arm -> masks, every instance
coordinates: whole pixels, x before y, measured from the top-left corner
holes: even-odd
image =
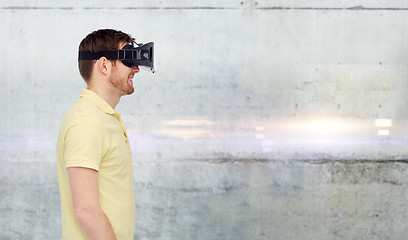
[[[108,218],[103,211],[99,203],[98,172],[95,170],[89,168],[77,167],[68,167],[67,170],[70,187],[74,215],[80,227],[89,240],[116,240],[114,232]]]

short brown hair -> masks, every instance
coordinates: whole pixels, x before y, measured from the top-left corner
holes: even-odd
[[[120,42],[125,42],[130,43],[134,42],[134,38],[131,37],[130,34],[124,33],[120,31],[111,29],[99,29],[101,30],[94,31],[86,36],[81,42],[79,46],[79,51],[90,51],[95,53],[103,51],[118,50]],[[96,60],[78,60],[79,71],[82,77],[86,81],[90,80],[91,75],[93,66]],[[112,60],[113,64],[116,61]]]

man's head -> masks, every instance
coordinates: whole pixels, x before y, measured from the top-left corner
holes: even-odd
[[[109,29],[102,29],[93,32],[87,35],[81,42],[79,46],[79,51],[90,51],[95,53],[105,51],[116,50],[121,48],[120,44],[126,43],[130,43],[134,42],[134,38],[133,38],[128,34],[117,30]],[[85,81],[89,80],[92,74],[93,65],[95,64],[96,60],[79,60],[78,63],[79,71],[82,77]],[[115,60],[110,60],[114,66],[115,64]]]
[[[109,60],[104,55],[94,60],[79,60],[78,63],[80,73],[87,84],[89,88],[102,88],[111,92],[115,92],[120,95],[126,95],[134,92],[133,83],[132,79],[135,73],[139,72],[139,69],[137,65],[130,67],[126,66],[119,60]],[[96,53],[110,51],[114,51],[120,49],[129,44],[134,42],[134,38],[127,34],[120,31],[109,29],[105,29],[101,30],[95,31],[85,37],[81,42],[79,46],[79,51],[88,51],[92,53]]]

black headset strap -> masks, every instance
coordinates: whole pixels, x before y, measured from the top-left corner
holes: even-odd
[[[117,59],[122,60],[124,60],[128,59],[135,60],[135,56],[134,49],[118,49],[120,50],[108,51],[104,51],[96,53],[95,53],[88,51],[79,51],[78,58],[78,60],[96,60],[102,57],[106,57],[108,59],[113,60]]]
[[[105,57],[110,60],[119,59],[119,51],[121,50],[116,50],[114,51],[104,51],[96,53],[88,51],[79,51],[78,60],[96,60],[102,57]],[[122,56],[125,54],[121,54]]]

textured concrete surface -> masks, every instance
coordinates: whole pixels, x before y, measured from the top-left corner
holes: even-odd
[[[136,227],[136,239],[339,239],[404,239],[407,228],[406,224],[408,212],[406,207],[407,163],[400,161],[362,161],[322,162],[233,160],[219,162],[210,160],[194,161],[189,160],[169,161],[156,160],[138,164],[135,186],[137,212]],[[59,213],[58,187],[56,181],[52,163],[30,163],[2,162],[1,174],[0,231],[0,239],[58,239],[60,222]],[[13,170],[17,168],[23,169],[17,173]]]
[[[137,210],[135,240],[204,239],[405,239],[407,211],[406,200],[408,145],[408,67],[408,3],[404,1],[359,0],[329,1],[316,0],[232,1],[52,1],[0,1],[0,41],[3,45],[0,69],[0,121],[0,240],[17,239],[58,239],[60,232],[60,213],[55,161],[55,144],[62,117],[85,86],[78,73],[76,64],[78,43],[90,31],[101,28],[115,28],[132,33],[138,42],[155,41],[157,73],[140,72],[135,79],[135,94],[123,98],[118,106],[129,134],[135,165],[135,193]]]

